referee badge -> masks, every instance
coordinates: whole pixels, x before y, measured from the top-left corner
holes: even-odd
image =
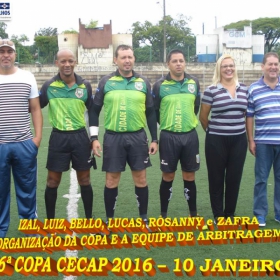
[[[188,84],[188,88],[189,92],[194,93],[195,92],[195,88],[194,84]]]
[[[75,92],[75,95],[79,98],[81,98],[82,97],[84,93],[83,94],[83,89],[77,88]]]
[[[135,88],[138,90],[142,90],[143,89],[143,85],[142,82],[135,82]]]

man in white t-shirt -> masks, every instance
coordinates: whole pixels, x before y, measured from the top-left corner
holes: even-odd
[[[42,115],[39,102],[37,85],[34,75],[27,71],[18,68],[14,66],[16,56],[16,52],[14,43],[8,39],[0,40],[0,102],[1,106],[0,111],[0,191],[0,238],[5,237],[10,223],[10,198],[11,170],[12,170],[17,200],[19,219],[33,219],[37,218],[36,196],[37,174],[37,155],[42,136]],[[30,116],[30,112],[34,128],[34,137],[32,134],[30,126]]]

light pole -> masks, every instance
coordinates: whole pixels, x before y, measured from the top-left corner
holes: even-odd
[[[164,23],[163,30],[163,37],[164,35],[163,42],[164,53],[163,56],[164,56],[163,59],[164,64],[166,61],[166,22],[165,18],[166,14],[165,5],[165,0],[163,0],[163,25]]]
[[[165,0],[163,0],[163,61],[165,64],[166,60],[166,15],[165,4]],[[157,5],[158,4],[161,2],[157,1]]]

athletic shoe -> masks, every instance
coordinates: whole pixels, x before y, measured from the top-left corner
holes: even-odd
[[[263,216],[259,216],[261,215],[257,216],[257,219],[260,227],[262,227],[266,226],[266,224],[265,217]]]
[[[275,221],[279,223],[280,223],[280,215],[275,215]]]
[[[97,232],[99,233],[90,233],[91,236],[105,236],[105,235],[109,236],[111,232],[110,231],[108,235],[102,232]]]
[[[213,219],[215,225],[219,224],[218,223],[218,219],[221,218],[225,218],[221,216],[217,216],[219,217],[214,217],[214,221]]]
[[[143,223],[144,222],[149,233],[152,233],[152,231],[149,226],[149,220],[147,219],[143,219]]]
[[[90,233],[91,236],[97,236],[95,235],[106,236],[110,236],[111,234],[111,230],[107,228],[107,230],[110,232],[106,234],[107,233],[102,232]],[[108,223],[107,221],[106,224],[106,228],[108,224]]]

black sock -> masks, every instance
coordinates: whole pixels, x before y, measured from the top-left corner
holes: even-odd
[[[145,220],[147,219],[148,201],[148,186],[142,187],[144,188],[135,186],[135,191],[136,199],[138,204],[139,212],[140,217]]]
[[[105,208],[107,220],[114,217],[114,213],[116,205],[116,203],[118,195],[118,187],[114,188],[107,188],[105,185],[104,192],[104,198]]]
[[[90,185],[81,186],[83,185],[80,186],[82,200],[83,202],[85,215],[87,219],[88,219],[92,218],[93,202],[93,193],[92,186]]]
[[[45,193],[45,203],[47,219],[54,219],[55,217],[55,209],[57,197],[57,191],[58,187],[52,188],[46,186]]]
[[[173,180],[169,182],[165,181],[162,179],[160,186],[159,192],[160,196],[161,212],[161,216],[164,218],[168,217],[167,216],[168,206],[172,196],[172,188]]]
[[[188,181],[184,180],[184,195],[188,203],[190,214],[192,216],[197,216],[196,198],[197,194],[195,181]]]

